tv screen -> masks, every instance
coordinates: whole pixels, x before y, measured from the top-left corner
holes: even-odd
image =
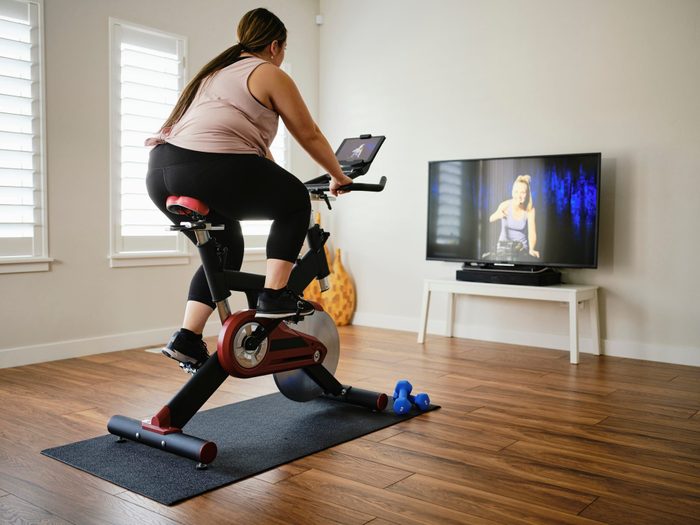
[[[440,161],[429,162],[429,181],[427,259],[479,264],[593,268],[597,267],[597,254],[601,153],[596,153]]]

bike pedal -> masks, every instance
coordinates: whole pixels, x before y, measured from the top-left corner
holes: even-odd
[[[179,365],[182,370],[191,375],[193,375],[197,372],[197,368],[193,367],[191,363],[186,363],[180,362]]]

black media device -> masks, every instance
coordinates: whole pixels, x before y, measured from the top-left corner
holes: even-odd
[[[385,140],[385,136],[373,136],[370,134],[364,134],[354,138],[347,138],[342,141],[335,154],[338,161],[344,174],[353,179],[362,175],[366,174],[368,170],[379,150]],[[306,182],[307,187],[312,189],[316,186],[323,188],[327,187],[330,177],[327,173]]]
[[[511,269],[511,270],[485,268],[475,267],[468,267],[457,270],[456,279],[462,281],[479,282],[501,284],[512,284],[536,286],[547,286],[561,283],[561,276],[560,272],[549,268],[522,270]]]
[[[336,157],[343,169],[362,166],[371,164],[384,141],[386,137],[382,136],[361,135],[359,138],[345,138],[336,152]]]
[[[559,268],[597,268],[601,159],[601,153],[572,154],[437,161],[429,162],[427,260],[463,262],[463,268],[457,272],[457,280],[512,284],[549,285],[561,282]]]

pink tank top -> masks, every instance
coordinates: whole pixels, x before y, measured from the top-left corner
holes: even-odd
[[[247,57],[240,60],[216,73],[203,81],[193,101],[182,117],[172,128],[146,140],[146,145],[154,145],[167,142],[179,147],[197,151],[219,153],[252,153],[264,157],[276,134],[278,126],[278,114],[258,102],[249,91],[247,84],[248,78],[253,71],[265,61],[256,57]]]

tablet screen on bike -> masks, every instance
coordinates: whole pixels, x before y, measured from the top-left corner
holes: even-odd
[[[336,152],[336,156],[341,165],[358,164],[368,164],[372,162],[385,138],[381,136],[364,138],[350,138],[344,139]]]

